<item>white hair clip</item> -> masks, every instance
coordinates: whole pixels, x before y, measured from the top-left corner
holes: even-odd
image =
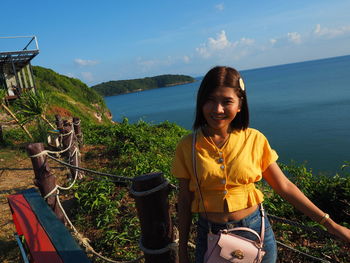
[[[242,78],[239,78],[239,85],[243,92],[244,90],[245,92],[245,86],[244,82]]]

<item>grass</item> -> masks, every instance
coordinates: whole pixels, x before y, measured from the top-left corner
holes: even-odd
[[[100,125],[90,124],[85,126],[84,133],[85,148],[83,162],[83,166],[116,175],[132,177],[150,172],[161,171],[171,182],[176,183],[169,171],[177,140],[189,132],[176,125],[167,122],[157,125],[150,125],[144,122],[132,124],[125,120],[119,125]],[[75,187],[74,194],[78,204],[73,211],[73,220],[80,231],[90,238],[95,249],[110,257],[120,260],[128,260],[136,258],[140,253],[138,242],[140,235],[140,230],[134,202],[128,195],[127,188],[118,186],[107,180],[98,180],[88,177]],[[326,177],[314,174],[303,165],[293,163],[286,165],[280,164],[283,170],[299,188],[309,196],[317,205],[321,206],[341,223],[349,227],[349,205],[341,200],[349,200],[350,190],[350,178],[346,167],[343,174],[332,177]],[[295,227],[274,221],[273,226],[278,240],[302,251],[333,262],[349,262],[349,247],[341,242],[335,241],[312,234],[306,233]],[[264,191],[266,197],[265,206],[267,210],[276,215],[310,225],[315,225],[284,201],[263,183],[258,186]],[[286,249],[279,248],[279,262],[309,262],[308,259]],[[177,196],[173,193],[170,197],[171,211],[171,218],[176,222],[175,202]],[[194,237],[195,233],[190,236]]]

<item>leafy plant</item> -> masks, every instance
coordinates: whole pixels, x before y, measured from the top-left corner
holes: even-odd
[[[55,129],[55,128],[47,119],[45,115],[47,108],[48,105],[47,100],[42,91],[36,91],[35,93],[33,89],[33,92],[31,91],[24,93],[19,100],[16,101],[16,107],[18,111],[18,112],[23,118],[23,123],[32,122],[30,121],[41,119],[45,122],[53,129]]]
[[[8,108],[5,104],[6,90],[2,89],[0,89],[0,107],[4,109],[4,110],[11,118],[17,122],[26,134],[30,139],[34,139],[33,138],[31,134],[28,130],[18,119],[15,114],[15,113],[12,112],[10,108]]]
[[[77,198],[79,205],[77,209],[77,216],[82,227],[89,226],[90,229],[98,229],[98,231],[94,231],[94,235],[98,234],[98,238],[94,244],[94,247],[106,255],[114,255],[114,251],[120,251],[120,256],[132,258],[135,254],[139,253],[137,244],[140,234],[139,224],[134,206],[125,205],[128,197],[126,189],[116,188],[113,183],[103,178],[102,180],[88,181],[82,183],[76,187],[75,196]],[[125,250],[124,247],[132,247],[132,249]],[[92,235],[88,231],[87,235]],[[84,214],[83,218],[80,214]]]

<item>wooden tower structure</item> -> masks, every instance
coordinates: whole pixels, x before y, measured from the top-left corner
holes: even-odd
[[[14,100],[20,96],[24,92],[31,90],[35,90],[35,86],[34,77],[31,65],[31,61],[39,52],[38,44],[36,36],[19,36],[15,37],[0,37],[0,42],[11,39],[20,40],[26,39],[30,41],[24,45],[24,48],[17,50],[13,50],[12,46],[9,47],[10,50],[1,50],[4,49],[0,44],[0,88],[7,90],[7,95],[6,100],[9,101]]]

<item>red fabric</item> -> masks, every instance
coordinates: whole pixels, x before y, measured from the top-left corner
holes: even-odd
[[[19,223],[17,219],[17,217],[15,213],[12,213],[13,219],[17,232],[17,233],[19,236],[23,235],[23,233],[20,227]]]
[[[8,197],[9,204],[12,210],[14,221],[18,234],[23,234],[30,251],[32,258],[32,262],[39,263],[63,263],[63,262],[57,253],[53,245],[42,226],[41,226],[26,199],[20,194],[16,194]]]

